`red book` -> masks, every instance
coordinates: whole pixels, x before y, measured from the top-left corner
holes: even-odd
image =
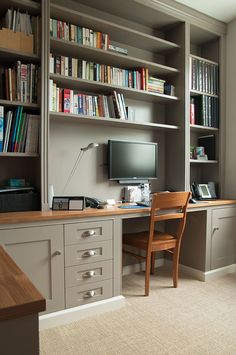
[[[70,113],[70,89],[64,89],[63,92],[63,112],[68,113]]]
[[[145,78],[146,80],[145,68],[141,68],[141,90],[145,90],[146,85],[146,81]]]
[[[192,97],[190,100],[190,124],[193,124],[194,126],[195,122],[195,105],[194,100]]]

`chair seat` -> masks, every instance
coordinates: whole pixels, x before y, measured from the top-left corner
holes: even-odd
[[[158,231],[156,231],[154,235],[153,241],[152,243],[151,250],[154,251],[165,250],[173,248],[176,246],[176,241],[175,237],[169,234]],[[133,233],[124,234],[123,237],[123,243],[127,245],[140,248],[146,251],[148,243],[149,233],[149,232],[144,231],[146,232],[141,232],[133,234]]]

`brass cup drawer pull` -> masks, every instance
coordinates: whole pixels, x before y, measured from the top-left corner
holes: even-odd
[[[88,230],[84,232],[82,236],[85,237],[89,237],[97,235],[96,234],[95,230]]]
[[[93,270],[89,270],[91,271],[88,271],[83,274],[83,278],[91,278],[95,276],[96,274],[97,273]]]
[[[98,253],[94,250],[91,250],[84,252],[82,256],[85,257],[89,257],[94,256]]]
[[[89,291],[84,294],[84,298],[91,298],[95,296],[95,292],[96,291],[93,290]]]

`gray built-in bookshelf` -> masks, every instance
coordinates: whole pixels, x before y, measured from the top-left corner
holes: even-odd
[[[8,1],[1,1],[0,7],[1,29],[6,28],[0,35],[0,57],[1,79],[0,107],[4,113],[4,133],[0,158],[1,169],[0,170],[0,185],[5,187],[8,179],[12,178],[25,179],[27,183],[35,187],[41,192],[41,174],[40,147],[38,142],[41,123],[40,113],[41,111],[41,101],[40,96],[41,84],[40,75],[35,75],[35,69],[40,70],[42,56],[41,56],[39,32],[39,24],[41,20],[41,3],[29,0],[10,0]],[[12,14],[11,22],[11,26],[21,26],[25,26],[25,31],[28,31],[26,24],[27,20],[23,23],[20,13],[31,17],[33,32],[33,37],[21,35],[17,28],[13,30],[7,27],[5,22],[6,14],[10,10]],[[29,132],[32,121],[32,117],[37,117],[37,122],[34,129],[34,136]],[[26,73],[24,85],[21,75],[24,69],[31,78],[30,80]],[[30,86],[27,93],[23,93],[27,79]],[[12,138],[11,133],[15,125],[15,143]],[[18,82],[22,79],[20,88],[16,86],[16,82]],[[16,116],[19,115],[18,126],[16,124]],[[33,26],[33,22],[37,25],[37,29]],[[30,49],[26,45],[30,41]],[[34,151],[31,149],[33,144],[35,145]],[[7,138],[7,141],[4,147],[4,142]]]
[[[223,195],[222,179],[224,146],[224,87],[225,25],[173,1],[130,0],[112,1],[78,0],[80,1],[47,0],[40,2],[24,1],[3,1],[0,8],[2,16],[10,6],[26,10],[33,15],[40,14],[42,27],[40,55],[24,53],[17,51],[0,48],[1,62],[19,60],[40,65],[41,69],[41,98],[37,104],[23,104],[29,113],[41,113],[41,142],[40,156],[31,156],[29,161],[28,154],[0,153],[2,167],[0,179],[2,185],[9,177],[25,177],[41,190],[41,209],[48,209],[48,186],[52,183],[56,195],[61,195],[69,173],[81,148],[92,142],[99,143],[99,148],[86,152],[64,195],[87,195],[105,199],[110,198],[121,199],[121,187],[115,182],[108,181],[107,170],[107,141],[111,139],[158,142],[158,179],[152,182],[152,191],[167,190],[189,190],[191,182],[206,183],[213,180],[217,185],[221,196]],[[198,159],[194,156],[190,156],[190,148],[198,147],[198,137],[214,135],[216,144],[215,160]],[[190,121],[190,106],[193,102],[197,105],[202,103],[208,105],[208,121]],[[209,72],[211,77],[211,63],[219,74],[217,84],[218,92],[207,92],[208,83],[203,85],[202,78]],[[120,95],[124,117],[118,117],[108,106],[112,104],[107,97],[114,95],[114,91]],[[73,104],[77,111],[63,112],[65,88],[73,97]],[[79,63],[93,63],[94,73],[89,77],[79,74]],[[197,87],[192,87],[192,62],[193,58],[200,62],[200,69],[196,67],[199,83]],[[73,59],[77,64],[76,75],[62,68],[66,57],[69,64]],[[85,113],[77,108],[81,102],[92,106],[92,114]],[[0,98],[0,105],[7,107],[21,104]],[[82,29],[80,33],[78,28],[85,28],[89,30],[88,42],[84,42]],[[114,78],[118,71],[123,73],[123,81],[118,85]],[[215,110],[211,107],[217,99],[217,119],[212,123]],[[132,117],[127,117],[123,107],[129,107],[128,111],[133,113]],[[99,77],[97,68],[103,68],[105,76]],[[52,58],[55,58],[55,68],[51,70]],[[56,102],[52,105],[53,89]],[[64,32],[69,30],[69,40]],[[28,159],[19,159],[23,155]]]

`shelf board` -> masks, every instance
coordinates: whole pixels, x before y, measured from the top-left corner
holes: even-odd
[[[169,41],[141,32],[131,28],[120,25],[97,17],[55,4],[51,4],[51,18],[59,19],[65,21],[76,24],[80,24],[80,26],[88,28],[105,33],[109,33],[111,39],[114,41],[126,44],[135,47],[140,48],[151,51],[158,52],[163,52],[178,49],[179,45]]]
[[[89,80],[82,79],[78,78],[78,79],[70,77],[60,75],[56,74],[50,74],[50,78],[56,83],[60,86],[66,88],[76,90],[81,90],[90,92],[106,94],[110,94],[112,90],[116,90],[121,93],[122,93],[128,98],[136,100],[142,100],[150,102],[174,102],[178,101],[178,97],[162,94],[158,94],[152,93],[142,90],[138,90],[116,85],[112,85]]]
[[[216,164],[219,162],[216,160],[204,160],[190,159],[190,163],[205,164]]]
[[[110,51],[96,48],[76,43],[61,39],[58,39],[51,37],[50,43],[51,45],[51,51],[67,56],[79,57],[80,59],[84,59],[114,66],[122,68],[131,69],[139,67],[144,67],[149,69],[151,75],[158,74],[158,76],[163,75],[167,76],[168,75],[175,74],[179,72],[179,70],[168,66],[140,59],[126,55],[124,55]]]
[[[38,56],[35,54],[24,53],[22,52],[11,49],[4,48],[0,48],[0,61],[6,62],[4,61],[9,60],[15,60],[13,61],[20,60],[34,63],[38,63],[40,60],[39,56]]]
[[[177,126],[173,125],[163,124],[140,122],[136,122],[125,120],[114,118],[110,118],[98,117],[83,115],[72,114],[59,112],[50,112],[50,118],[55,119],[73,119],[79,122],[79,123],[88,124],[96,124],[102,126],[115,126],[129,128],[133,129],[158,130],[177,130],[180,128]]]
[[[203,95],[212,97],[219,98],[219,96],[214,94],[206,93],[201,91],[195,90],[190,90],[190,95],[193,96]]]
[[[40,3],[34,1],[28,0],[9,0],[6,2],[1,1],[0,8],[1,11],[3,12],[12,7],[18,9],[18,8],[22,11],[26,11],[31,14],[34,15],[39,15],[40,13],[41,6]]]
[[[206,131],[211,131],[218,132],[219,130],[218,128],[214,127],[204,126],[200,125],[196,125],[190,124],[190,127],[191,131],[201,132]]]
[[[35,153],[26,153],[10,152],[1,152],[0,155],[0,157],[19,157],[24,158],[39,157],[39,154]]]
[[[6,106],[9,107],[23,106],[24,108],[35,109],[39,109],[41,105],[32,103],[27,103],[16,101],[4,100],[0,99],[0,105]]]

